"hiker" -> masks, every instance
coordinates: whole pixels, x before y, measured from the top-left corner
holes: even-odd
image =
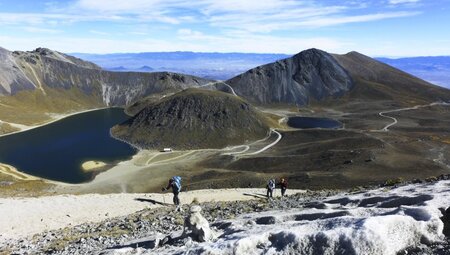
[[[273,196],[273,191],[275,188],[275,181],[274,179],[270,179],[268,182],[267,187],[267,196],[268,198],[272,198]]]
[[[179,176],[175,176],[170,179],[168,184],[166,188],[163,188],[163,191],[165,191],[171,188],[174,196],[173,199],[173,201],[176,206],[176,210],[181,210],[179,196],[178,198],[179,193],[181,190],[181,177]]]
[[[280,185],[281,191],[281,196],[284,197],[285,195],[286,189],[287,191],[287,186],[288,184],[286,179],[285,178],[281,178],[279,185]]]

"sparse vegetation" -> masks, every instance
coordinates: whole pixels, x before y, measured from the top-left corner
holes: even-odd
[[[400,178],[390,179],[386,180],[384,184],[384,186],[393,186],[398,184],[402,184],[400,183],[404,182],[403,178],[402,178],[398,177]]]
[[[0,105],[0,120],[15,123],[27,125],[37,125],[51,120],[51,115],[48,113],[53,113],[60,114],[73,112],[105,106],[102,101],[101,97],[97,95],[89,95],[84,93],[79,89],[75,88],[69,89],[62,89],[46,88],[46,95],[43,94],[36,91],[22,91],[12,96],[6,96],[2,97],[2,105]]]

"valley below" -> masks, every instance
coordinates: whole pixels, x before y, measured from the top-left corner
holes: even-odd
[[[274,252],[289,253],[309,246],[311,253],[346,251],[350,254],[407,254],[423,247],[440,251],[436,244],[442,241],[448,248],[448,193],[450,166],[450,90],[436,86],[356,52],[339,55],[313,49],[303,51],[291,57],[254,68],[225,81],[214,81],[189,75],[166,72],[145,73],[107,71],[92,63],[61,53],[42,48],[27,52],[11,52],[0,48],[0,110],[0,200],[1,226],[8,230],[0,234],[0,252],[58,253],[63,254],[98,252],[102,254],[129,253],[169,254],[192,248],[197,253],[261,253]],[[181,209],[188,211],[191,206],[200,205],[214,230],[223,233],[211,242],[199,243],[172,236],[180,231],[185,213],[173,211],[169,194],[160,192],[172,176],[182,176]],[[288,197],[268,199],[264,194],[268,179],[288,179]],[[398,240],[397,246],[390,245],[390,237]],[[32,217],[30,208],[39,208]],[[383,232],[387,227],[399,230]],[[17,216],[10,214],[18,208]]]
[[[158,192],[171,176],[182,174],[186,190],[214,188],[264,187],[267,178],[289,178],[291,187],[305,189],[342,189],[362,186],[382,184],[388,181],[422,179],[449,173],[449,159],[450,136],[448,128],[450,116],[449,106],[444,104],[435,104],[427,107],[399,111],[383,109],[387,116],[380,116],[378,110],[364,114],[338,111],[321,107],[302,108],[296,111],[288,108],[265,108],[261,110],[275,120],[277,127],[259,140],[219,149],[202,149],[176,150],[168,153],[157,150],[138,150],[130,159],[123,161],[113,157],[107,167],[86,174],[91,177],[78,184],[61,183],[54,180],[47,181],[40,176],[17,178],[22,173],[15,171],[0,171],[2,182],[2,196],[24,196],[36,194],[36,188],[43,194],[70,194],[140,192]],[[291,116],[327,117],[340,121],[343,126],[337,129],[316,128],[302,129],[293,128],[287,125],[287,119]],[[82,162],[80,162],[73,171],[80,172]],[[38,163],[29,161],[30,167]],[[97,157],[91,157],[91,160],[102,160]],[[43,159],[44,169],[47,162]],[[439,114],[438,119],[432,114]],[[89,148],[84,154],[89,155]],[[415,155],[425,155],[419,158]]]

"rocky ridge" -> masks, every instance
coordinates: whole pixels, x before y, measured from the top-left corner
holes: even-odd
[[[200,86],[209,82],[208,80],[192,76],[165,72],[150,73],[128,72],[113,72],[105,71],[95,64],[55,51],[43,48],[39,48],[33,51],[27,52],[17,51],[11,52],[0,47],[0,91],[0,95],[14,95],[21,91],[32,90],[39,91],[45,94],[47,89],[60,89],[67,90],[75,88],[80,90],[85,94],[98,99],[108,106],[121,106],[126,105],[150,94],[171,91],[176,91],[190,87]]]

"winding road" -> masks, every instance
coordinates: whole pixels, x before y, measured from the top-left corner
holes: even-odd
[[[403,111],[412,110],[416,110],[416,109],[428,107],[438,105],[443,105],[447,106],[450,105],[450,103],[442,102],[434,102],[427,105],[418,105],[411,107],[404,108],[391,110],[387,111],[383,111],[378,114],[382,117],[384,117],[393,120],[393,122],[388,124],[383,128],[377,131],[384,131],[386,132],[390,130],[388,129],[392,126],[396,125],[398,122],[398,120],[394,117],[386,115],[384,114],[390,113]]]
[[[278,135],[277,139],[272,143],[255,152],[247,153],[244,155],[255,155],[263,152],[267,150],[277,144],[282,138],[282,137],[281,133],[280,133],[274,129],[271,129],[271,134],[272,132]]]
[[[224,82],[210,82],[206,84],[198,87],[199,88],[203,87],[212,86],[219,84],[221,84],[227,86],[231,91],[231,92],[234,96],[238,96],[235,92],[233,88],[231,86]]]

